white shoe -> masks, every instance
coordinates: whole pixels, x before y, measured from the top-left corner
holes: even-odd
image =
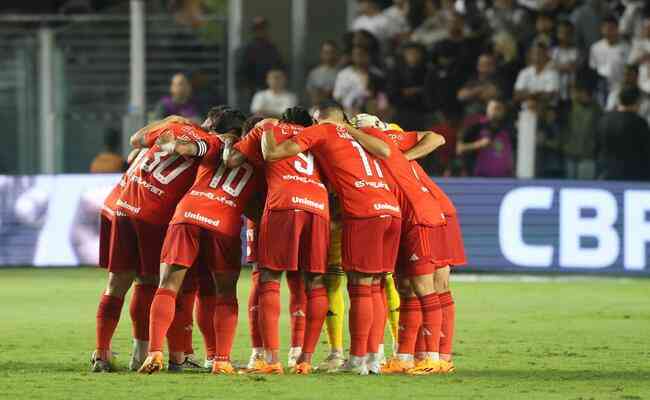
[[[329,354],[318,366],[316,370],[326,372],[336,372],[342,367],[346,360],[341,352],[337,351],[329,352]]]
[[[214,361],[213,359],[206,358],[204,362],[204,368],[210,370],[212,370],[213,365]]]
[[[380,375],[381,373],[382,364],[381,359],[383,358],[380,353],[370,353],[367,355],[367,359],[366,363],[369,373],[369,374]]]
[[[253,349],[246,368],[249,369],[254,369],[258,361],[264,361],[265,357],[263,348],[253,348]]]
[[[291,347],[288,354],[288,358],[287,365],[290,369],[295,367],[297,363],[297,361],[300,355],[301,355],[302,349],[301,347]]]
[[[149,341],[142,341],[137,339],[133,339],[133,348],[130,361],[129,362],[129,371],[138,371],[144,362],[148,355],[148,351]]]
[[[369,375],[369,370],[366,361],[366,357],[362,357],[350,356],[350,359],[337,371],[339,372],[360,375]]]

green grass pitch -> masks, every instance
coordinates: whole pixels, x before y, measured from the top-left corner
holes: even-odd
[[[80,269],[0,269],[0,398],[15,399],[281,399],[434,399],[438,398],[535,399],[650,399],[650,280],[583,279],[558,282],[470,282],[453,284],[457,307],[456,374],[448,376],[411,377],[401,376],[371,376],[367,377],[330,375],[256,377],[246,376],[218,377],[200,373],[141,375],[125,372],[130,350],[130,323],[126,306],[114,342],[122,372],[111,374],[88,373],[88,359],[94,344],[94,319],[98,297],[105,282],[105,272],[84,267]],[[249,283],[249,270],[243,270],[240,286],[240,323],[233,355],[235,360],[245,360],[249,353],[245,307]],[[283,348],[287,347],[288,324],[285,298],[283,302]],[[195,328],[195,343],[200,352],[200,335]],[[317,354],[322,357],[326,347],[321,345]]]

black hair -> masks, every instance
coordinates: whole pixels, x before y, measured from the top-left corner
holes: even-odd
[[[640,98],[640,92],[638,88],[629,88],[621,91],[619,95],[619,101],[621,105],[627,107],[632,106],[638,103]]]
[[[280,118],[280,122],[285,122],[299,125],[305,127],[311,126],[313,124],[313,120],[308,110],[304,108],[299,106],[295,106],[286,109]]]
[[[254,129],[255,125],[264,119],[263,117],[256,115],[254,115],[250,117],[243,123],[242,128],[242,135],[246,135],[247,134]]]
[[[214,127],[214,131],[221,133],[224,133],[234,131],[235,135],[241,136],[242,128],[243,125],[246,120],[246,116],[240,111],[235,109],[226,109],[221,115],[218,122]]]

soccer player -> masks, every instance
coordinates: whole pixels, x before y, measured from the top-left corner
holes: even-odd
[[[313,121],[307,110],[298,106],[286,109],[279,120],[268,119],[259,123],[255,129],[236,145],[229,161],[229,165],[236,165],[245,159],[264,168],[268,190],[267,199],[259,228],[258,267],[261,271],[259,285],[259,311],[261,330],[266,356],[266,363],[248,372],[266,374],[283,374],[283,368],[278,358],[279,341],[280,283],[282,272],[286,271],[292,297],[304,294],[301,273],[304,273],[308,286],[308,298],[305,305],[307,319],[304,340],[293,337],[290,358],[300,356],[301,362],[293,369],[297,373],[305,374],[311,372],[311,358],[317,343],[327,312],[327,298],[322,276],[326,270],[327,250],[329,239],[329,210],[327,189],[322,182],[319,169],[310,153],[301,153],[293,157],[271,163],[264,163],[261,145],[262,134],[266,130],[274,134],[277,141],[281,142],[297,135],[307,126],[312,125]],[[291,309],[293,332],[298,325],[296,313],[301,313],[304,319],[305,312],[299,309]],[[304,345],[300,354],[295,354],[296,344]],[[282,241],[277,238],[287,238],[288,242]]]
[[[356,118],[355,123],[365,132],[383,140],[391,149],[391,156],[382,162],[391,179],[390,183],[395,190],[402,209],[403,221],[397,271],[400,289],[402,293],[403,311],[400,315],[405,323],[401,324],[401,328],[398,352],[399,362],[391,362],[383,372],[405,372],[416,375],[420,375],[439,372],[439,361],[438,349],[442,317],[434,284],[434,272],[438,263],[443,261],[436,252],[436,244],[440,239],[441,227],[445,222],[440,205],[429,193],[413,173],[410,163],[399,150],[387,134],[373,127],[372,121],[362,115]],[[420,324],[426,333],[427,356],[417,365],[413,365],[413,355]],[[367,151],[374,153],[381,151],[366,144]],[[383,326],[376,332],[383,336]],[[392,364],[399,364],[400,368],[396,369]]]
[[[200,157],[200,162],[193,185],[178,203],[168,229],[160,256],[161,280],[151,307],[149,355],[138,372],[151,374],[163,368],[162,348],[165,335],[174,318],[176,296],[189,269],[195,265],[210,271],[216,287],[216,303],[213,322],[216,345],[212,368],[213,374],[231,374],[235,371],[229,359],[238,317],[238,304],[236,294],[236,284],[240,273],[241,241],[239,234],[242,226],[241,214],[259,188],[259,177],[250,164],[244,163],[233,169],[228,168],[222,160],[222,151],[228,151],[228,143],[239,137],[245,117],[239,111],[225,110],[219,119],[219,123],[210,127],[213,134],[206,138],[184,140],[170,133],[160,136],[157,141],[163,150],[186,157]]]
[[[119,183],[106,200],[102,212],[100,266],[107,268],[109,272],[107,286],[99,302],[96,318],[96,349],[91,359],[91,372],[108,372],[112,370],[111,340],[118,323],[125,295],[135,279],[136,283],[130,306],[130,313],[133,326],[134,347],[129,366],[131,370],[137,370],[144,359],[148,342],[148,316],[158,277],[156,248],[160,248],[166,226],[164,205],[161,210],[163,221],[156,220],[157,203],[175,203],[180,196],[163,196],[168,186],[177,190],[183,190],[181,179],[192,179],[195,167],[180,160],[164,156],[153,149],[146,151],[140,151]],[[185,120],[175,115],[153,123],[138,131],[133,137],[139,140],[148,132],[158,132],[162,129],[181,129]],[[161,172],[176,171],[182,176],[177,180],[161,178]],[[132,198],[143,202],[136,205]],[[153,201],[141,201],[152,197]]]
[[[455,320],[455,307],[449,287],[450,266],[466,265],[466,259],[461,230],[456,210],[450,199],[426,173],[416,160],[429,154],[444,143],[444,139],[437,135],[424,132],[404,132],[398,127],[388,127],[379,121],[378,125],[388,129],[387,134],[396,142],[406,158],[410,160],[414,172],[420,181],[439,202],[446,219],[446,223],[443,227],[442,236],[438,243],[443,244],[436,247],[436,252],[444,262],[438,264],[435,273],[434,280],[435,290],[438,295],[442,313],[442,322],[439,349],[439,373],[449,373],[455,370],[453,363],[451,359]],[[416,346],[416,358],[426,358],[425,349],[426,345],[424,335],[420,334],[417,339]]]
[[[350,135],[350,131],[357,129],[348,124],[341,106],[331,101],[321,105],[317,116],[318,124],[303,130],[300,134],[278,144],[272,132],[265,132],[262,142],[264,157],[267,161],[277,161],[309,151],[318,162],[324,175],[334,188],[341,201],[343,216],[342,243],[342,265],[348,276],[350,301],[350,327],[351,341],[350,358],[341,370],[366,376],[369,372],[367,363],[368,343],[373,321],[373,309],[377,309],[374,303],[383,302],[382,296],[372,295],[372,281],[378,281],[384,272],[391,272],[394,268],[401,226],[401,214],[399,205],[383,177],[378,158],[366,153],[361,143]],[[385,158],[390,157],[390,149],[383,141],[361,132],[359,140],[373,142],[384,151],[379,156]]]

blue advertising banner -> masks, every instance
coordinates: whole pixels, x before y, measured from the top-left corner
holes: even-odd
[[[650,275],[648,260],[650,237],[650,184],[590,181],[557,181],[490,179],[435,179],[449,195],[458,209],[469,263],[465,270],[526,272],[583,273],[634,275]],[[98,214],[104,199],[118,179],[119,175],[43,175],[39,176],[0,176],[0,266],[59,266],[92,265],[97,263],[99,242]]]

